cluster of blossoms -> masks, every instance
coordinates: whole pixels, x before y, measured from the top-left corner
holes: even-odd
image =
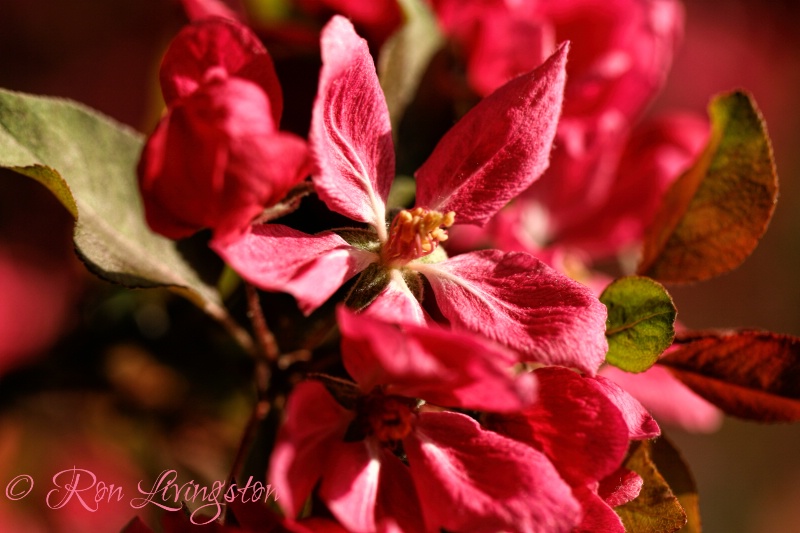
[[[163,60],[160,79],[167,111],[145,146],[138,170],[147,221],[153,230],[175,240],[210,229],[209,246],[247,283],[263,291],[289,293],[306,316],[339,299],[335,314],[341,340],[336,359],[274,387],[286,393],[284,413],[266,479],[277,491],[283,527],[291,530],[402,531],[625,531],[615,507],[636,499],[644,480],[623,465],[631,441],[657,438],[660,428],[641,403],[608,377],[627,379],[605,369],[607,309],[594,292],[609,280],[590,270],[593,260],[620,253],[639,241],[668,185],[697,157],[709,134],[705,120],[679,115],[634,129],[641,112],[662,82],[682,26],[682,7],[674,0],[474,1],[436,0],[429,5],[455,58],[463,62],[467,85],[478,101],[444,134],[415,173],[415,205],[387,205],[397,169],[390,115],[369,46],[346,17],[334,14],[320,32],[321,67],[307,140],[279,129],[284,99],[271,57],[239,13],[218,2],[184,1],[193,21],[173,41]],[[310,2],[302,3],[309,12],[346,14],[379,46],[402,24],[402,11],[392,2]],[[642,377],[675,391],[663,414],[701,429],[715,425],[719,413],[661,371]],[[310,191],[346,224],[310,234],[278,219],[294,210]],[[692,401],[692,421],[680,417]]]
[[[127,288],[170,287],[206,312],[173,321],[186,308],[165,294],[100,289],[91,313],[69,313],[83,289],[83,268],[63,268],[72,247],[50,246],[58,218],[39,217],[38,196],[4,194],[3,227],[28,226],[14,213],[36,212],[35,239],[4,238],[0,246],[0,376],[4,410],[0,425],[0,477],[11,479],[0,502],[0,522],[18,530],[112,531],[151,533],[146,510],[122,498],[167,460],[208,482],[173,483],[179,472],[170,464],[147,497],[167,533],[198,530],[230,533],[647,532],[701,531],[696,489],[689,470],[659,424],[701,432],[718,428],[723,413],[760,422],[800,421],[800,338],[757,330],[694,331],[676,322],[677,310],[663,283],[692,283],[732,271],[753,251],[773,215],[778,187],[769,134],[754,99],[742,89],[714,96],[706,119],[683,113],[651,117],[645,111],[664,81],[684,24],[680,0],[180,0],[186,16],[162,59],[159,78],[165,110],[147,138],[75,102],[0,90],[0,170],[26,175],[47,199],[60,201],[65,231],[74,217],[73,247],[91,273]],[[55,488],[42,497],[51,514],[15,508],[49,468]],[[58,388],[75,375],[93,392],[78,399]],[[47,350],[45,364],[6,373],[21,360]],[[202,358],[213,359],[211,375],[187,374]],[[224,329],[198,330],[194,321],[211,317]],[[64,489],[64,513],[49,500]],[[71,358],[87,341],[84,365]],[[251,411],[242,432],[235,414]],[[47,242],[48,254],[28,253]]]

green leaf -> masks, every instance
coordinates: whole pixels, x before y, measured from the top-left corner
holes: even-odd
[[[382,47],[378,62],[379,77],[386,99],[393,131],[397,131],[398,124],[406,108],[413,98],[426,69],[432,57],[441,47],[444,40],[435,17],[425,2],[421,0],[400,0],[400,5],[405,15],[406,22]]]
[[[678,500],[663,477],[659,472],[651,456],[653,444],[649,441],[634,442],[624,466],[638,474],[642,478],[644,483],[639,496],[630,502],[614,508],[624,523],[626,533],[669,533],[679,530],[687,524],[687,517]]]
[[[712,129],[708,144],[694,165],[674,183],[665,196],[660,209],[645,236],[642,257],[637,272],[665,282],[689,282],[708,279],[736,268],[751,254],[766,229],[774,210],[778,192],[778,182],[769,138],[761,115],[751,97],[745,92],[735,92],[713,98],[709,107]]]
[[[152,232],[145,224],[135,171],[144,140],[141,135],[82,105],[67,100],[27,95],[0,89],[0,166],[37,180],[50,190],[76,219],[74,238],[77,252],[90,270],[104,279],[130,287],[169,287],[184,295],[213,316],[224,321],[229,320],[217,290],[205,281],[183,256],[175,243]]]
[[[642,372],[651,367],[662,353],[670,346],[674,337],[674,324],[677,312],[672,300],[666,289],[654,280],[645,277],[631,276],[618,279],[609,285],[600,296],[600,301],[608,307],[608,315],[606,331],[609,347],[606,362],[629,372]]]

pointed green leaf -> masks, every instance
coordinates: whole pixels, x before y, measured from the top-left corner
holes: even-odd
[[[74,238],[77,252],[91,271],[104,279],[130,287],[171,287],[184,295],[218,319],[226,320],[227,316],[216,289],[202,280],[199,274],[180,253],[175,243],[152,232],[146,225],[137,186],[135,170],[143,142],[141,135],[77,103],[66,100],[28,95],[0,89],[0,166],[37,180],[50,190],[76,219]]]
[[[736,268],[751,254],[771,219],[777,198],[778,186],[771,145],[763,119],[752,98],[745,92],[735,92],[713,98],[709,108],[712,124],[711,136],[706,147],[693,166],[678,179],[668,191],[657,214],[644,239],[643,251],[638,273],[666,282],[689,282],[708,279]]]
[[[432,57],[442,46],[443,38],[435,17],[426,3],[421,0],[398,0],[406,18],[405,24],[386,42],[381,50],[378,63],[378,71],[381,85],[385,94],[393,131],[397,131],[398,124],[406,108],[413,98],[425,71]]]
[[[633,442],[625,467],[636,472],[643,479],[644,483],[639,496],[630,502],[614,508],[624,523],[626,533],[670,533],[679,530],[687,524],[687,517],[678,500],[663,477],[659,472],[652,458],[652,443],[648,441]]]
[[[617,279],[606,288],[600,297],[600,301],[608,307],[608,315],[606,331],[609,347],[606,361],[611,364],[629,372],[642,372],[651,367],[657,360],[660,354],[670,346],[674,337],[674,326],[676,311],[672,299],[663,286],[651,279],[643,277],[632,276]]]

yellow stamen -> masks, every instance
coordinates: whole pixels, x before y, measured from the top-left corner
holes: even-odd
[[[453,225],[455,217],[455,212],[442,213],[437,211],[417,207],[411,210],[404,210],[396,215],[390,226],[388,241],[384,248],[383,256],[385,262],[390,263],[407,262],[428,255],[436,249],[439,243],[447,240],[448,236],[445,229]]]

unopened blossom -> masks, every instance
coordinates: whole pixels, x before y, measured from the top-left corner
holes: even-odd
[[[307,147],[303,140],[291,134],[278,131],[282,105],[281,90],[270,57],[256,36],[244,26],[231,20],[211,18],[187,26],[173,41],[162,62],[160,76],[167,112],[147,142],[138,167],[139,181],[147,222],[154,231],[174,239],[187,237],[204,228],[212,228],[215,240],[228,240],[239,236],[264,209],[280,201],[292,187],[305,177],[307,168]]]
[[[580,509],[567,484],[544,454],[528,445],[484,428],[473,418],[444,408],[516,413],[531,403],[534,381],[529,373],[514,379],[508,369],[517,356],[476,336],[455,333],[435,327],[397,326],[340,307],[338,316],[342,337],[342,361],[355,383],[338,380],[304,381],[295,388],[288,401],[286,421],[280,431],[271,463],[269,481],[282,496],[277,502],[290,518],[298,513],[316,485],[320,500],[347,529],[354,532],[397,531],[552,532],[569,531],[580,521]]]
[[[438,309],[455,329],[476,331],[523,352],[524,359],[579,368],[593,374],[605,356],[605,308],[585,287],[557,273],[529,254],[486,250],[448,258],[441,246],[451,225],[483,224],[514,196],[538,178],[546,168],[561,104],[567,48],[565,44],[539,69],[514,79],[484,100],[446,134],[417,173],[416,207],[396,213],[387,213],[386,200],[394,174],[394,154],[388,111],[366,43],[356,35],[350,22],[335,16],[322,33],[323,68],[313,113],[310,143],[316,168],[312,175],[317,193],[330,209],[367,225],[368,229],[347,228],[311,235],[277,224],[254,225],[242,239],[214,248],[242,276],[262,289],[292,293],[304,313],[311,313],[350,278],[363,271],[349,299],[352,306],[393,321],[423,323],[429,319],[420,304],[423,275],[433,291]]]

